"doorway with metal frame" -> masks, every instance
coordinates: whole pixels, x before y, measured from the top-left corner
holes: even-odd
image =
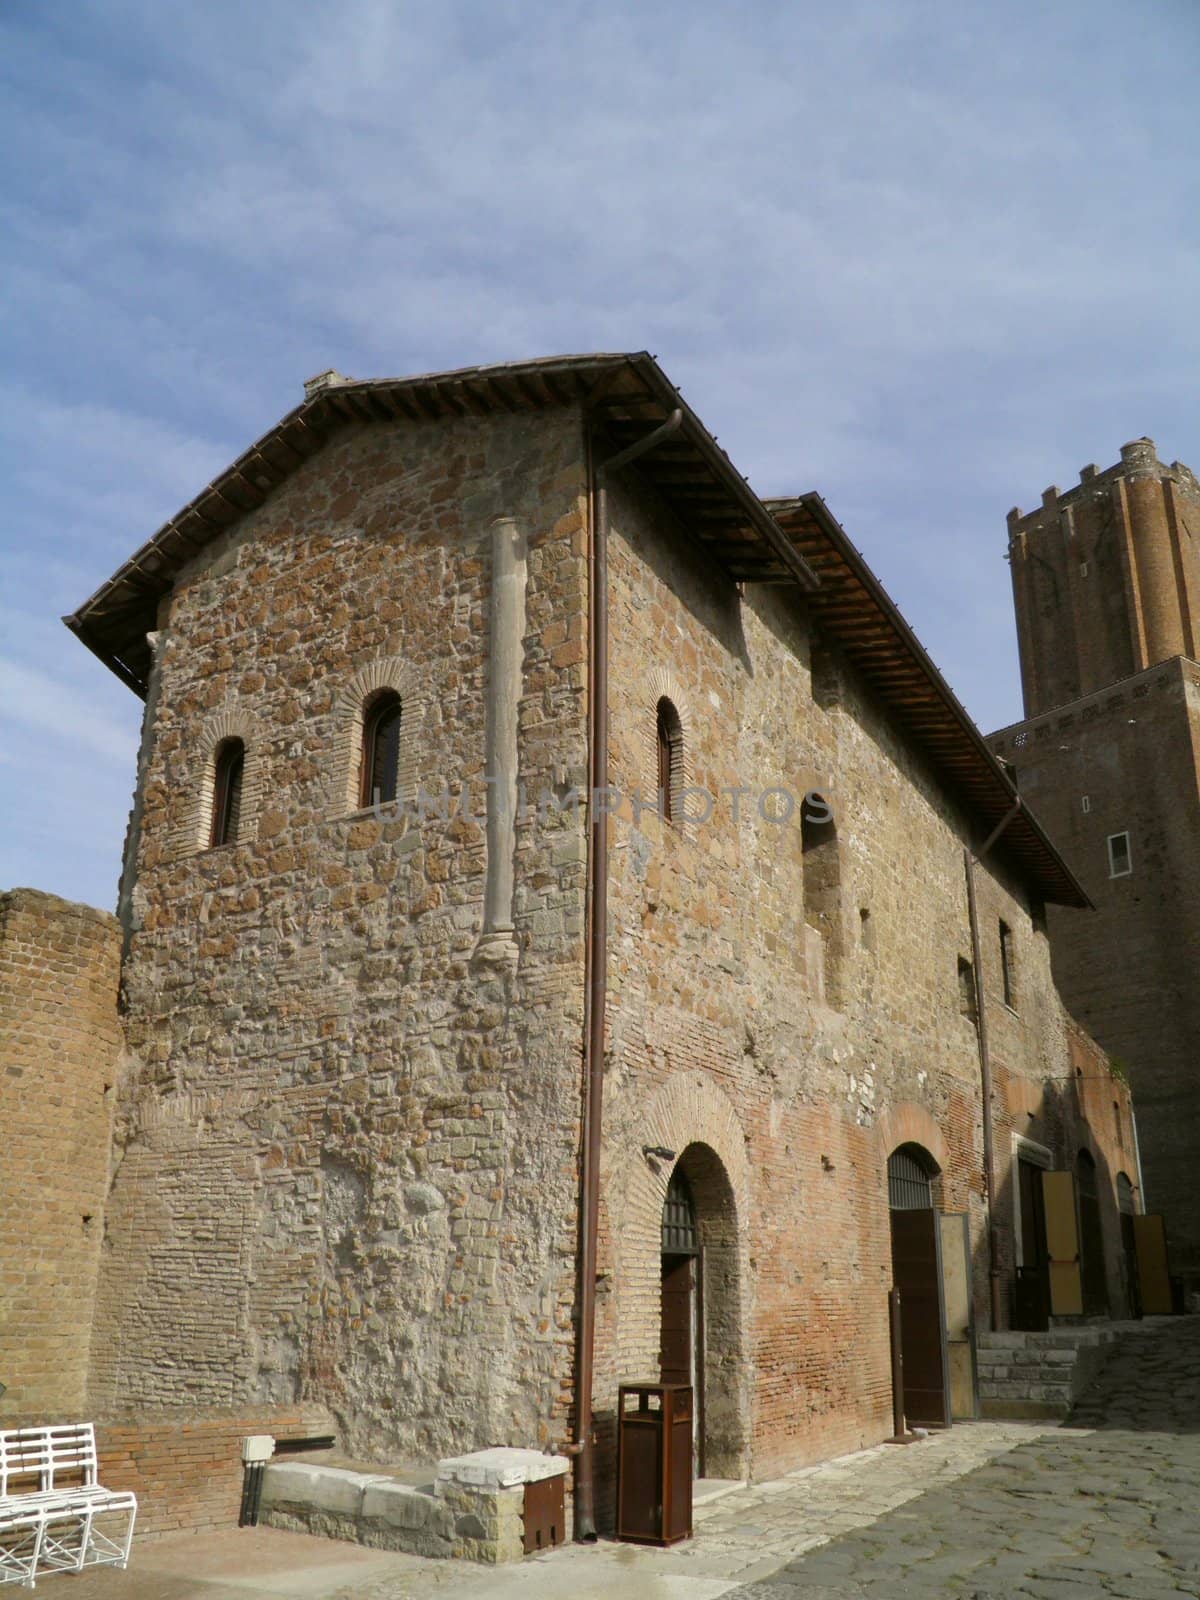
[[[948,1374],[946,1314],[942,1267],[942,1233],[933,1203],[932,1182],[938,1170],[931,1156],[920,1146],[906,1143],[891,1153],[887,1165],[893,1283],[900,1293],[900,1343],[905,1417],[909,1425],[947,1427],[952,1423]]]
[[[694,1476],[703,1477],[704,1387],[703,1253],[692,1191],[685,1174],[677,1167],[669,1182],[662,1213],[661,1276],[661,1341],[660,1354],[661,1382],[691,1384],[694,1404],[693,1457]]]

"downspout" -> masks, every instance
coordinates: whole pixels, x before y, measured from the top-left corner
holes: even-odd
[[[587,1004],[584,1043],[584,1077],[580,1204],[579,1318],[575,1406],[574,1538],[588,1541],[596,1539],[594,1452],[592,1432],[592,1397],[594,1370],[595,1300],[607,983],[608,793],[608,538],[607,479],[681,427],[683,413],[677,408],[662,426],[591,470],[592,534],[589,551],[589,637],[590,729],[589,752],[589,912],[585,950],[585,988]]]
[[[993,1331],[999,1331],[1004,1323],[996,1214],[996,1177],[993,1138],[992,1083],[985,991],[975,884],[974,867],[986,858],[1000,837],[1022,809],[1022,798],[1017,796],[1012,807],[997,825],[977,854],[973,856],[969,847],[964,849],[970,927],[975,980],[976,1019],[982,1092],[985,1190],[988,1216],[988,1244],[991,1318]]]

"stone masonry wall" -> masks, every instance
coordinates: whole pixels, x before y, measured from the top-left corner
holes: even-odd
[[[122,1040],[117,1011],[121,932],[113,916],[27,888],[0,895],[0,1124],[4,1144],[0,1160],[0,1377],[8,1391],[0,1405],[0,1427],[8,1414],[79,1408],[84,1403],[92,1312],[101,1245],[111,1123]]]
[[[141,806],[123,898],[131,916],[125,982],[133,1073],[122,1102],[93,1360],[93,1397],[102,1408],[323,1403],[336,1415],[342,1447],[364,1456],[423,1459],[494,1444],[539,1445],[563,1435],[571,1372],[582,997],[583,816],[568,809],[517,823],[516,970],[476,961],[486,863],[483,768],[491,522],[512,516],[529,539],[527,615],[519,733],[520,777],[535,800],[585,781],[581,419],[568,411],[551,420],[520,418],[348,428],[180,577],[161,613],[140,778]],[[385,686],[403,697],[402,797],[412,815],[357,810],[353,736],[367,693]],[[236,843],[206,850],[204,803],[218,741],[234,734],[247,745],[242,818]]]

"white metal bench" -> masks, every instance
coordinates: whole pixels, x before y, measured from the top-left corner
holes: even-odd
[[[127,1566],[137,1508],[136,1496],[129,1492],[107,1490],[98,1484],[98,1459],[93,1425],[88,1423],[0,1431],[0,1583],[20,1583],[31,1588],[42,1572],[83,1570],[87,1566],[107,1564]]]

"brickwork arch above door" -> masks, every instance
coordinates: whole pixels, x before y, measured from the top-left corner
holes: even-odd
[[[946,1137],[929,1111],[918,1103],[907,1101],[894,1106],[880,1118],[876,1125],[880,1167],[885,1169],[888,1158],[894,1150],[903,1145],[916,1145],[925,1150],[936,1164],[939,1173],[945,1173],[949,1163],[949,1151]]]
[[[602,1162],[602,1191],[608,1216],[608,1244],[615,1257],[624,1253],[627,1246],[657,1260],[660,1245],[662,1212],[673,1164],[646,1158],[642,1147],[660,1147],[681,1154],[690,1144],[707,1144],[721,1160],[730,1183],[741,1231],[746,1233],[751,1191],[745,1132],[730,1100],[701,1073],[679,1073],[663,1086],[637,1116],[637,1138],[606,1150]]]

